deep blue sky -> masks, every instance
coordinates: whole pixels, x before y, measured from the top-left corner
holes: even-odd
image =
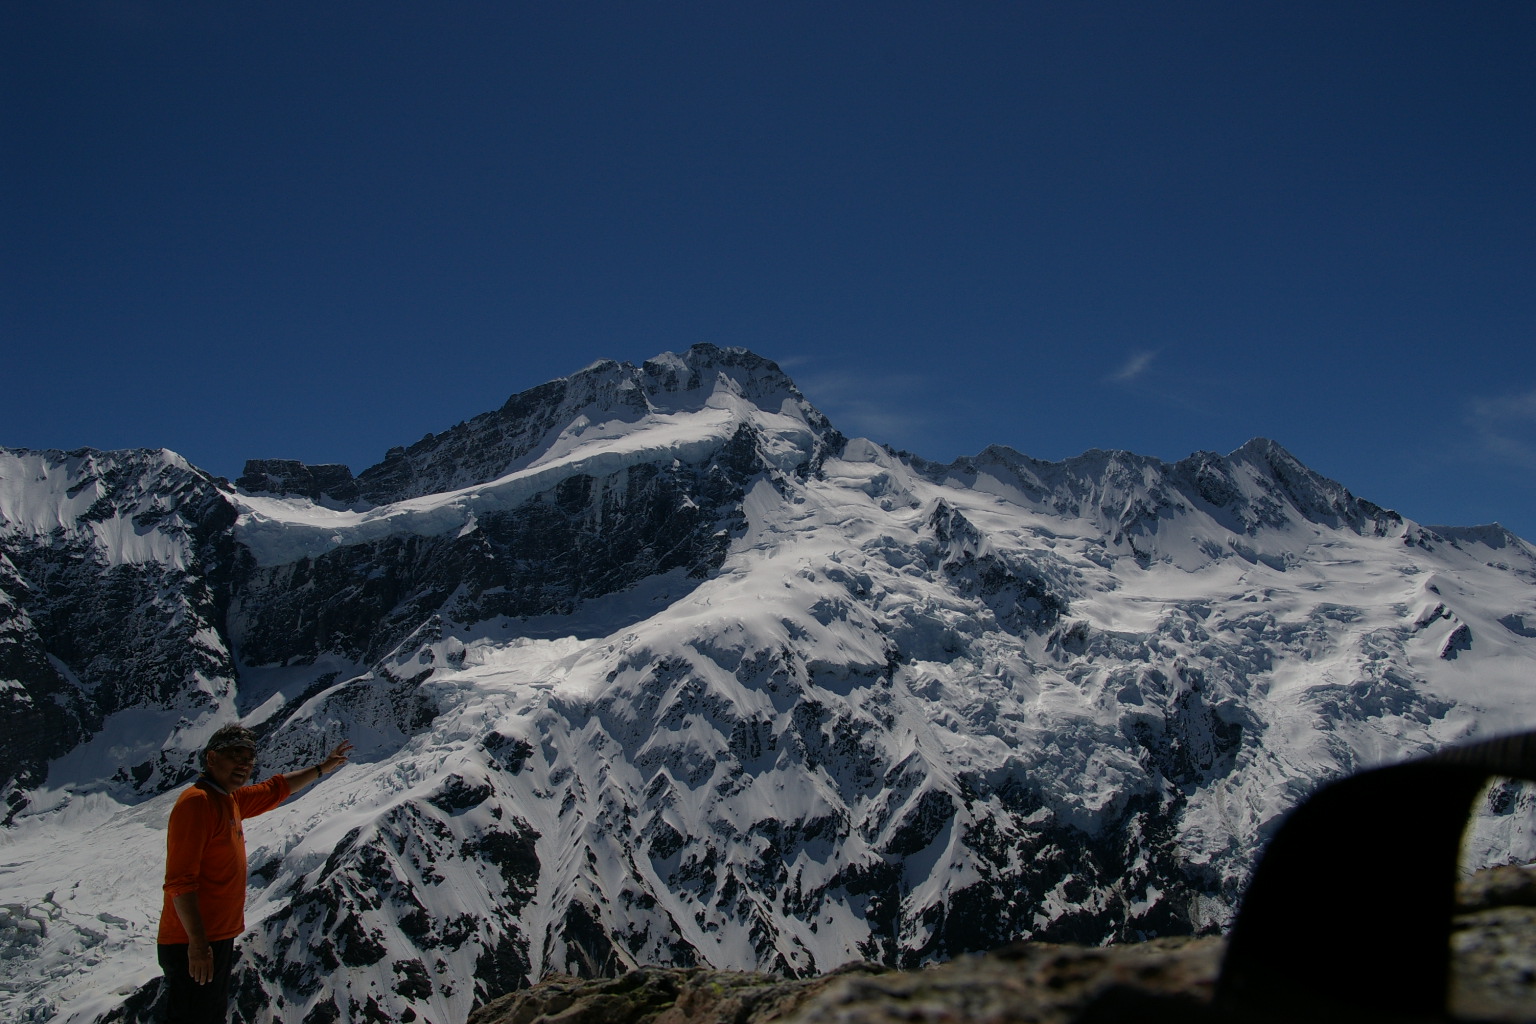
[[[1103,446],[1173,459],[1267,435],[1357,493],[1426,523],[1500,522],[1536,540],[1536,3],[1520,2],[788,2],[509,2],[39,0],[0,7],[0,445],[38,447],[171,447],[214,474],[234,476],[251,456],[370,466],[388,449],[497,406],[511,394],[608,357],[635,362],[699,342],[746,346],[780,362],[840,428],[944,461],[999,442],[1048,460]]]

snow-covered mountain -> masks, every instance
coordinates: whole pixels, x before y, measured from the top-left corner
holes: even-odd
[[[460,1022],[473,1004],[554,971],[594,975],[644,963],[819,972],[860,957],[910,966],[1023,937],[1099,942],[1220,927],[1228,921],[1253,858],[1281,814],[1322,779],[1466,738],[1536,726],[1536,549],[1498,527],[1426,528],[1357,498],[1265,440],[1171,464],[1117,451],[1046,464],[1000,447],[945,466],[839,434],[774,364],[742,350],[701,346],[640,365],[601,362],[403,449],[366,471],[255,461],[235,486],[209,477],[170,452],[0,452],[0,755],[4,824],[0,831],[0,1013],[13,1020],[139,1020],[152,986],[164,819],[203,739],[235,717],[263,733],[268,770],[304,766],[344,736],[360,747],[352,765],[247,828],[254,876],[236,985],[238,1020]],[[1469,864],[1535,857],[1528,795],[1506,785],[1495,789],[1469,841]]]

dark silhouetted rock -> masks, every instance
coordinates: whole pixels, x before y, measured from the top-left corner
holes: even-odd
[[[319,465],[307,465],[295,460],[263,459],[247,461],[242,475],[236,482],[236,486],[248,492],[302,496],[318,502],[327,499],[344,504],[356,502],[360,496],[359,487],[349,467],[337,464]]]
[[[1406,763],[1366,771],[1322,787],[1288,816],[1264,853],[1246,891],[1223,964],[1218,996],[1221,1006],[1237,1009],[1286,1007],[1353,1006],[1379,1013],[1431,1019],[1449,1013],[1451,986],[1451,944],[1459,853],[1473,804],[1493,776],[1536,779],[1536,733],[1527,733],[1453,749]]]

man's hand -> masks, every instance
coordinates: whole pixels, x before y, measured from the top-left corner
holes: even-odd
[[[345,740],[340,743],[321,761],[308,768],[288,773],[284,777],[288,784],[290,793],[295,793],[315,782],[325,775],[335,771],[347,763],[349,753],[354,748],[350,742]]]
[[[192,980],[200,985],[209,983],[213,979],[214,965],[214,957],[210,945],[206,942],[199,943],[195,941],[189,944],[187,953],[189,974]]]
[[[323,774],[329,774],[335,771],[348,762],[348,753],[353,749],[353,745],[348,741],[343,741],[334,748],[326,758],[317,766]]]
[[[175,895],[172,899],[173,907],[189,937],[187,953],[189,974],[193,981],[200,985],[210,982],[213,976],[213,955],[201,914],[198,891],[194,891]]]

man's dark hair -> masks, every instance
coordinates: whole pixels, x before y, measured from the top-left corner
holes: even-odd
[[[229,724],[218,729],[210,738],[205,748],[205,752],[209,751],[229,749],[239,747],[246,747],[256,751],[257,747],[256,735],[250,730],[236,724]]]

